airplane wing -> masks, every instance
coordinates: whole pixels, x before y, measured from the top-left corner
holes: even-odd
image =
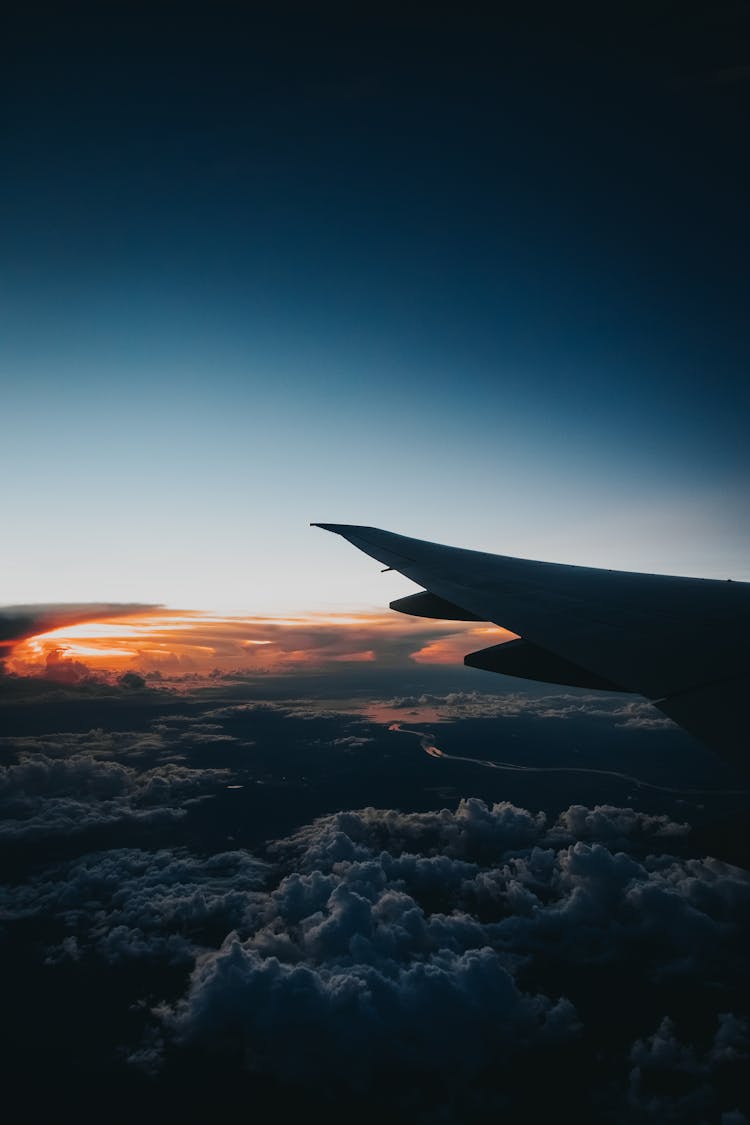
[[[545,682],[642,694],[660,710],[723,757],[746,769],[747,716],[750,693],[750,583],[631,573],[527,560],[449,547],[363,526],[320,523],[312,525],[341,535],[365,553],[423,587],[424,591],[390,603],[393,609],[419,616],[447,619],[490,621],[513,632],[519,639],[466,655],[466,665]]]

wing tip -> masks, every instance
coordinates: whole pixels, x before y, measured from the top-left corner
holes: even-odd
[[[361,536],[364,534],[391,534],[380,529],[364,525],[360,525],[339,523],[326,523],[317,521],[309,523],[311,527],[315,527],[341,535],[347,538],[354,536]]]
[[[309,525],[311,527],[315,527],[335,533],[342,534],[347,530],[348,530],[354,525],[318,522],[311,521]]]

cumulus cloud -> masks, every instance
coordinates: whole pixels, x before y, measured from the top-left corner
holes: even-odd
[[[744,938],[750,918],[750,876],[717,860],[684,860],[650,851],[683,838],[686,828],[665,818],[607,806],[589,809],[575,805],[550,824],[544,816],[504,803],[489,807],[479,800],[466,800],[454,812],[416,813],[369,809],[341,813],[316,821],[270,849],[286,873],[268,893],[254,896],[241,923],[217,950],[198,958],[184,997],[159,1009],[165,1033],[182,1043],[240,1043],[251,1068],[308,1083],[342,1079],[364,1088],[384,1069],[395,1073],[404,1065],[440,1084],[472,1081],[489,1066],[505,1066],[509,1057],[545,1043],[575,1041],[584,1030],[575,995],[564,994],[571,966],[640,964],[635,986],[650,989],[666,978],[711,979],[718,1003],[731,1004],[737,976],[746,973]],[[744,1028],[734,1016],[722,1013],[706,1067],[737,1063],[745,1050]],[[635,1046],[630,1073],[621,1076],[632,1103],[643,1094],[644,1048]],[[535,964],[546,964],[548,983],[544,991],[533,985]]]
[[[37,756],[32,759],[23,758],[17,765],[0,771],[0,807],[3,817],[0,827],[0,840],[39,838],[52,835],[73,835],[110,824],[132,821],[147,822],[177,820],[185,815],[187,802],[225,783],[232,776],[230,771],[218,769],[192,769],[172,763],[141,772],[114,762],[96,762],[85,756],[79,756],[60,762]]]
[[[427,711],[433,720],[455,720],[528,717],[563,720],[582,716],[603,717],[614,720],[617,725],[652,730],[673,727],[672,721],[658,713],[649,702],[617,695],[553,692],[543,695],[528,695],[521,692],[487,693],[471,691],[441,694],[423,693],[419,695],[399,696],[380,702],[377,708],[414,712]]]
[[[369,1083],[378,1069],[433,1074],[441,1068],[449,1068],[456,1084],[473,1079],[493,1061],[536,1042],[555,1042],[575,1033],[578,1021],[569,1001],[520,991],[510,971],[490,948],[474,948],[457,953],[449,949],[436,950],[428,957],[384,966],[358,961],[346,965],[324,962],[313,967],[265,955],[236,939],[230,939],[218,955],[203,960],[193,974],[189,998],[164,1015],[169,1030],[179,1038],[221,1041],[228,1033],[245,1038],[249,1067],[287,1078],[319,1081],[322,1076],[356,1088]],[[382,903],[383,912],[390,906],[394,926],[399,924],[398,902]],[[357,913],[358,902],[341,903],[340,914]]]
[[[213,724],[197,723],[183,730],[159,722],[146,732],[121,732],[96,729],[83,733],[62,733],[45,736],[0,739],[0,750],[13,759],[0,768],[0,840],[38,839],[46,836],[73,835],[110,824],[129,822],[167,822],[185,817],[187,803],[209,795],[232,779],[232,772],[224,768],[191,767],[183,763],[185,743],[236,741]]]
[[[247,908],[248,895],[263,882],[266,865],[242,849],[198,859],[182,849],[162,849],[152,853],[138,849],[115,849],[89,855],[71,863],[55,867],[18,888],[0,888],[0,918],[6,922],[39,916],[59,920],[67,933],[47,950],[46,961],[78,960],[85,955],[97,955],[110,964],[145,958],[192,963],[205,938],[239,925]]]
[[[626,1106],[634,1120],[742,1120],[726,1076],[744,1065],[747,1032],[735,997],[748,983],[746,943],[750,919],[750,876],[711,857],[689,858],[689,827],[666,815],[607,804],[572,804],[558,815],[468,797],[454,807],[423,812],[370,808],[342,810],[307,823],[254,855],[241,849],[206,857],[175,847],[131,847],[93,853],[43,868],[34,842],[32,878],[0,890],[0,923],[32,934],[50,973],[122,973],[122,979],[171,980],[143,988],[136,998],[144,1039],[131,1038],[122,1048],[133,1064],[152,1073],[191,1052],[238,1060],[261,1080],[308,1092],[346,1087],[353,1098],[379,1090],[383,1075],[423,1083],[428,1093],[416,1104],[428,1117],[444,1104],[457,1105],[465,1090],[494,1092],[486,1106],[499,1107],[518,1067],[533,1070],[535,1058],[572,1058],[593,1074],[604,1056],[607,1070],[598,1087],[599,1107]],[[363,712],[322,699],[196,702],[155,698],[129,713],[153,717],[145,730],[88,730],[1,739],[0,808],[4,818],[0,836],[19,855],[21,843],[75,837],[66,856],[94,846],[81,832],[100,825],[180,821],[191,801],[205,799],[239,777],[243,727],[262,715],[260,730],[277,729],[272,717],[336,722],[311,728],[310,746],[356,755],[374,733]],[[560,695],[535,699],[459,693],[403,700],[436,708],[449,718],[513,714],[561,718],[602,698]],[[693,1036],[673,998],[699,990],[710,1036]],[[618,1041],[610,1029],[617,1005],[614,981],[627,974],[629,1024]],[[233,816],[262,802],[226,795]],[[299,824],[294,792],[278,822]],[[158,843],[185,839],[159,830]],[[216,761],[225,742],[232,756]]]
[[[561,813],[547,834],[550,842],[568,843],[572,840],[599,841],[610,847],[627,848],[635,842],[674,843],[681,837],[686,837],[691,829],[688,824],[675,822],[665,815],[637,812],[632,809],[608,805],[599,805],[592,809],[581,805],[572,805]]]
[[[750,918],[750,875],[715,859],[679,857],[669,850],[685,842],[687,827],[665,817],[612,806],[572,806],[554,818],[512,805],[467,798],[454,809],[417,813],[369,808],[326,815],[269,847],[263,863],[244,850],[203,858],[176,849],[153,852],[123,848],[55,866],[0,895],[4,922],[43,917],[51,933],[45,954],[50,963],[96,957],[114,966],[158,958],[190,970],[183,994],[157,1003],[143,1043],[130,1051],[133,1064],[154,1070],[164,1045],[238,1054],[252,1072],[312,1088],[346,1085],[358,1094],[377,1088],[380,1076],[421,1076],[437,1100],[495,1075],[509,1075],[513,1060],[590,1041],[600,1053],[612,1015],[606,993],[593,1013],[590,994],[579,1004],[580,972],[630,973],[635,1019],[641,1002],[710,980],[700,997],[713,1013],[712,1040],[700,1048],[681,1041],[667,1007],[658,1021],[642,1022],[624,1054],[621,1047],[599,1098],[626,1104],[645,1120],[681,1120],[682,1110],[739,1121],[719,1079],[742,1065],[748,1050],[747,1029],[733,1008],[737,988],[747,981],[746,939]],[[682,1092],[666,1093],[662,1077],[667,1072],[681,1076]]]
[[[704,1120],[716,1109],[715,1094],[717,1081],[729,1065],[746,1062],[749,1056],[748,1024],[729,1013],[718,1014],[716,1030],[708,1047],[701,1051],[679,1039],[673,1020],[666,1016],[653,1034],[634,1043],[630,1055],[633,1066],[629,1073],[628,1104],[644,1120],[658,1122],[680,1122],[698,1119]],[[742,1125],[748,1120],[738,1109],[731,1109],[721,1115],[722,1125]]]
[[[733,973],[744,957],[740,926],[750,913],[750,880],[746,873],[711,860],[693,861],[612,851],[613,843],[626,843],[632,853],[682,837],[685,827],[622,808],[569,809],[550,825],[543,816],[503,803],[491,807],[470,799],[451,812],[409,814],[370,808],[323,818],[273,847],[272,853],[289,871],[268,894],[256,896],[239,926],[219,949],[198,959],[184,998],[160,1010],[165,1030],[182,1043],[240,1041],[254,1068],[308,1083],[346,1074],[352,1083],[367,1084],[380,1069],[404,1066],[464,1082],[533,1044],[576,1039],[582,1027],[573,996],[521,986],[516,968],[538,958],[558,966],[625,963],[638,957],[644,981],[659,981],[666,973],[687,978],[709,971],[724,1002],[731,1001]],[[715,1051],[728,1039],[718,1036]]]

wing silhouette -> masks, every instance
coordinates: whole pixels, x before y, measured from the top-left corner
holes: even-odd
[[[339,534],[367,554],[423,587],[425,591],[391,602],[391,608],[420,616],[493,622],[517,634],[519,639],[466,655],[465,663],[477,668],[554,683],[642,694],[671,719],[728,760],[747,769],[747,701],[750,696],[750,583],[623,572],[527,560],[440,545],[365,526],[319,523],[312,525]]]

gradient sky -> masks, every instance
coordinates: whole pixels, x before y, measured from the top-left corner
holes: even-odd
[[[329,9],[259,15],[254,5],[167,5],[45,5],[31,2],[13,17],[2,51],[3,131],[0,199],[3,530],[0,602],[139,602],[230,613],[277,613],[381,607],[412,587],[308,524],[312,520],[362,523],[468,547],[557,561],[749,580],[747,278],[749,165],[746,140],[749,51],[720,3],[711,26],[691,23],[689,8],[629,5],[609,32],[585,19],[497,18],[405,6],[399,16]]]

